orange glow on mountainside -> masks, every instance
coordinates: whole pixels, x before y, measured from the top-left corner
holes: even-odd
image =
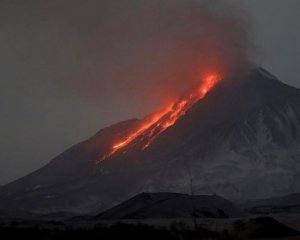
[[[171,126],[174,125],[177,120],[185,114],[187,110],[191,108],[195,103],[204,98],[209,91],[212,90],[221,79],[217,74],[210,74],[204,78],[199,87],[194,90],[184,97],[183,98],[174,100],[173,102],[162,110],[155,113],[144,121],[140,127],[136,130],[128,135],[125,139],[121,140],[113,145],[107,153],[100,157],[99,162],[108,158],[127,146],[139,137],[141,137],[143,144],[142,149],[145,149],[150,146],[153,141],[163,132]]]

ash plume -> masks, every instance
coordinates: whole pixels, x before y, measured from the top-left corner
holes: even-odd
[[[249,32],[247,22],[238,14],[243,12],[235,7],[234,1],[168,0],[159,0],[147,1],[133,0],[127,1],[115,0],[113,1],[101,1],[98,21],[93,28],[92,33],[83,45],[80,57],[86,60],[78,63],[77,70],[69,76],[70,84],[80,85],[80,94],[98,98],[116,97],[130,105],[139,105],[143,111],[160,107],[164,103],[175,98],[199,83],[204,75],[212,72],[224,76],[230,75],[236,71],[248,61],[249,45]]]

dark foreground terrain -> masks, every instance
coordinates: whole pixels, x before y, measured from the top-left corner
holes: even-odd
[[[170,229],[162,227],[154,227],[149,225],[141,224],[136,225],[134,224],[117,223],[113,225],[109,226],[97,225],[90,228],[79,228],[67,227],[61,223],[53,223],[48,223],[44,226],[38,225],[33,225],[25,227],[17,226],[16,222],[8,226],[1,226],[1,236],[9,236],[13,239],[29,238],[30,239],[122,239],[126,238],[131,239],[169,239],[209,239],[207,238],[219,239],[220,234],[200,228],[192,231],[180,225],[175,225]]]
[[[22,238],[47,240],[56,239],[125,239],[166,239],[182,240],[197,239],[231,239],[235,240],[256,239],[300,239],[300,221],[299,202],[299,193],[280,197],[240,203],[234,203],[216,195],[189,195],[185,194],[161,192],[162,193],[141,193],[101,213],[90,215],[75,215],[65,212],[59,212],[45,215],[9,216],[0,213],[0,237],[7,236],[11,239],[22,239]]]
[[[158,239],[175,239],[173,240],[182,239],[237,239],[289,239],[293,240],[300,239],[300,232],[278,221],[271,217],[257,217],[245,219],[190,219],[163,219],[153,219],[146,221],[121,220],[117,221],[109,221],[95,222],[90,219],[72,220],[67,221],[15,220],[0,223],[0,236],[10,237],[9,239],[52,239],[118,239]]]

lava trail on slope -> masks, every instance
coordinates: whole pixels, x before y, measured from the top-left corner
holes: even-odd
[[[176,99],[173,102],[163,109],[151,115],[143,120],[141,126],[137,129],[129,134],[124,138],[112,145],[111,149],[104,154],[99,157],[98,163],[112,156],[123,149],[127,146],[134,143],[137,138],[143,143],[141,149],[143,150],[150,146],[152,142],[156,139],[167,129],[171,126],[174,125],[177,120],[185,114],[187,110],[191,108],[194,104],[205,97],[207,93],[213,89],[221,79],[217,74],[211,74],[204,78],[204,79],[198,87],[182,98]]]

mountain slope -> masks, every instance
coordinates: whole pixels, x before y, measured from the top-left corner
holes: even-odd
[[[156,172],[158,177],[149,184],[150,191],[155,182],[163,183],[158,187],[176,192],[182,185],[182,191],[187,188],[187,183],[182,180],[187,171],[187,167],[191,170],[191,174],[194,179],[194,189],[197,193],[216,194],[232,198],[245,199],[261,198],[265,196],[274,196],[299,191],[299,155],[300,151],[299,144],[299,121],[300,103],[299,90],[287,86],[262,70],[252,70],[244,81],[235,82],[230,86],[214,90],[207,98],[195,105],[188,114],[177,122],[175,127],[157,141],[153,147],[169,146],[168,156],[165,155],[157,161],[169,161],[164,170],[160,164]]]
[[[0,209],[15,211],[29,211],[41,214],[58,211],[68,211],[82,213],[99,212],[119,203],[140,192],[173,192],[203,194],[216,194],[231,199],[252,199],[265,198],[298,192],[300,191],[300,90],[286,85],[261,68],[252,67],[244,74],[234,79],[223,81],[190,109],[172,126],[165,131],[147,148],[143,150],[139,147],[140,138],[120,151],[96,165],[98,158],[117,140],[125,137],[127,133],[137,128],[142,122],[138,120],[129,120],[99,131],[96,135],[86,141],[76,145],[53,160],[43,168],[17,181],[2,187],[0,191]]]

